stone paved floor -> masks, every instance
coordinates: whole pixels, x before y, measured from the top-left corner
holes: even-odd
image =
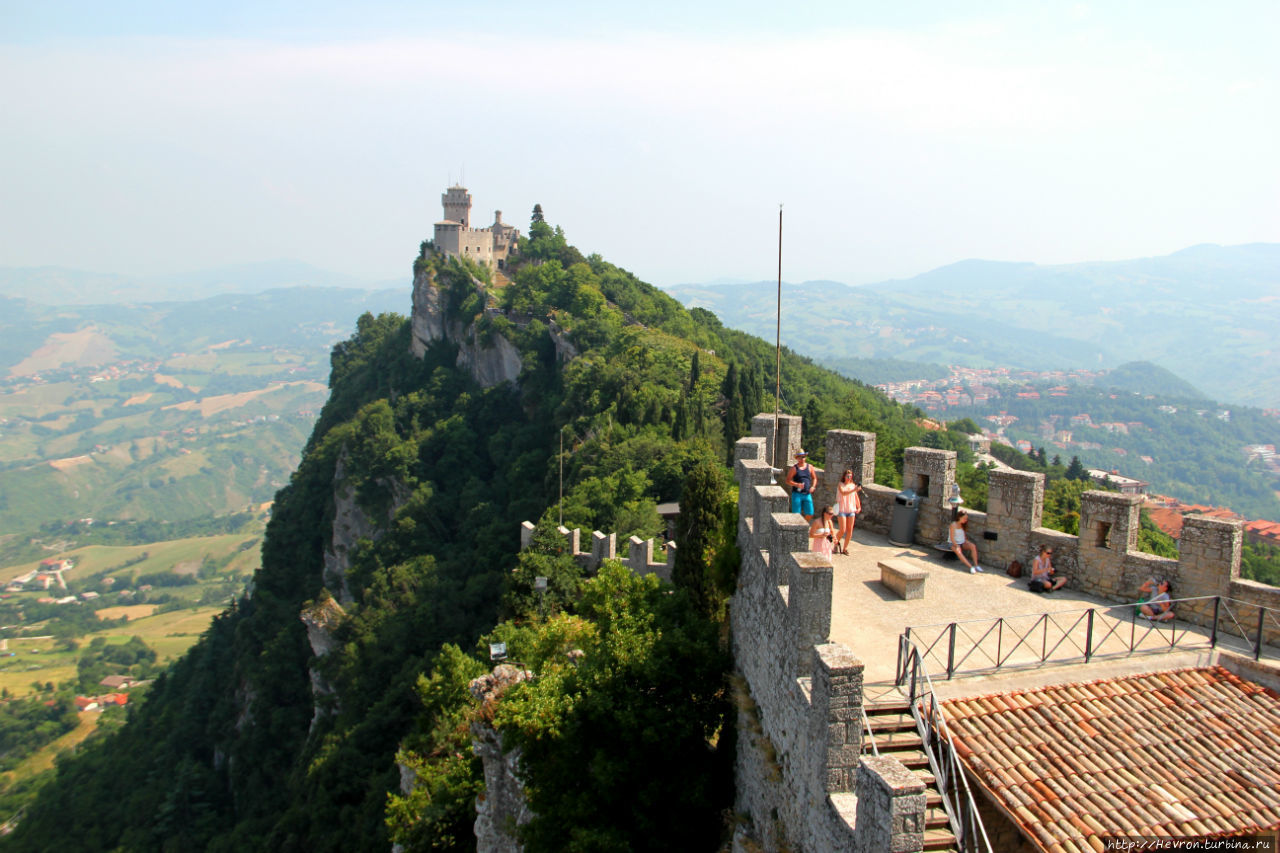
[[[925,549],[894,546],[883,536],[855,530],[850,556],[833,555],[834,571],[831,640],[848,646],[864,661],[868,697],[888,691],[895,673],[898,637],[908,625],[922,650],[941,636],[929,655],[931,675],[939,696],[972,695],[1065,681],[1107,678],[1129,673],[1210,664],[1213,659],[1206,630],[1182,621],[1153,628],[1144,619],[1132,620],[1132,608],[1068,589],[1044,595],[1029,592],[1025,579],[1016,580],[991,567],[974,576],[956,560],[944,562]],[[896,559],[928,571],[924,599],[905,601],[880,583],[879,561]],[[1006,619],[1000,643],[1002,659],[1020,635],[1028,636],[997,673],[991,664],[998,644],[995,632],[978,642],[999,616]],[[948,650],[945,623],[962,622],[957,631],[957,678],[945,680]],[[1095,607],[1093,662],[1083,663],[1086,627],[1080,612]],[[1048,663],[1039,662],[1046,641],[1044,625],[1036,623],[1045,612],[1054,614],[1048,624]],[[1170,651],[1171,631],[1177,640],[1177,650]],[[1127,655],[1129,644],[1136,643],[1139,652]],[[960,663],[967,650],[980,648]]]

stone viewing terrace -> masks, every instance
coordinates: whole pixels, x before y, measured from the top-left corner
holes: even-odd
[[[849,555],[833,555],[830,642],[846,646],[864,663],[864,691],[868,699],[897,693],[898,639],[907,629],[923,648],[937,641],[928,655],[930,674],[941,697],[1057,682],[1073,678],[1093,678],[1179,666],[1210,665],[1218,660],[1218,651],[1248,653],[1245,641],[1222,634],[1216,651],[1209,628],[1175,620],[1171,625],[1151,623],[1135,614],[1135,608],[1069,588],[1042,595],[1029,591],[1026,578],[1013,579],[1000,569],[988,567],[982,574],[971,574],[956,560],[942,561],[931,548],[894,546],[881,534],[855,529]],[[928,572],[923,599],[905,600],[882,584],[879,563],[887,559],[908,564]],[[957,623],[953,678],[946,677],[950,623]],[[1084,660],[1087,610],[1095,610],[1090,662]]]
[[[915,540],[905,548],[887,541],[898,490],[875,484],[875,434],[834,429],[826,435],[826,472],[819,472],[815,505],[833,504],[837,474],[849,467],[865,492],[850,554],[830,557],[809,551],[808,524],[792,512],[779,475],[800,443],[800,418],[783,416],[775,432],[771,414],[756,416],[752,435],[735,444],[742,563],[731,612],[735,660],[746,690],[739,704],[738,813],[744,815],[735,849],[871,850],[1098,850],[1096,827],[1236,826],[1243,831],[1268,819],[1266,810],[1225,823],[1185,818],[1197,806],[1185,785],[1174,802],[1154,806],[1185,821],[1158,825],[1154,818],[1119,821],[1101,812],[1073,824],[1051,802],[1065,787],[1004,785],[1005,800],[988,801],[997,776],[975,775],[974,748],[958,759],[946,721],[951,700],[977,696],[982,714],[1013,703],[998,698],[1065,682],[1102,684],[1097,694],[1133,689],[1142,702],[1178,706],[1210,736],[1233,722],[1215,717],[1216,698],[1196,706],[1177,679],[1131,688],[1123,680],[1144,673],[1219,668],[1253,685],[1244,691],[1276,698],[1280,680],[1280,590],[1239,578],[1241,524],[1202,517],[1188,517],[1176,561],[1137,552],[1138,499],[1129,495],[1088,491],[1082,498],[1079,537],[1042,527],[1043,475],[1014,471],[990,471],[987,512],[969,510],[969,528],[985,572],[972,575],[957,562],[943,562],[935,545],[947,535],[956,465],[954,452],[908,447],[901,480],[921,497]],[[1012,559],[1029,566],[1040,543],[1053,546],[1055,567],[1069,579],[1065,589],[1039,596],[1004,571]],[[1044,709],[1038,723],[1098,755],[1153,743],[1139,738],[1108,741],[1093,727],[1061,728],[1066,713],[1026,700]],[[1152,575],[1172,581],[1176,620],[1157,626],[1134,614],[1139,585]],[[1245,787],[1272,784],[1265,771],[1246,763],[1230,769]],[[1057,780],[1087,764],[1053,763],[1047,755],[1033,769]],[[1129,791],[1106,791],[1111,804],[1156,784],[1157,764]],[[1272,735],[1252,753],[1264,765],[1280,752],[1280,739]],[[993,748],[986,761],[1000,761],[1003,733],[979,728]],[[1090,708],[1071,711],[1083,721]],[[1129,731],[1117,721],[1108,732]],[[1071,808],[1088,810],[1083,798]]]

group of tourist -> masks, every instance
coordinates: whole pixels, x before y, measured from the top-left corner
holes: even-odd
[[[810,524],[810,550],[830,556],[834,554],[849,554],[849,546],[858,513],[862,510],[862,487],[855,482],[852,469],[846,469],[836,487],[836,506],[824,506],[820,513],[815,513],[812,495],[817,484],[815,469],[808,463],[806,450],[798,449],[795,455],[795,463],[786,470],[786,482],[791,490],[791,511],[802,515]]]
[[[795,463],[787,469],[785,481],[791,490],[790,507],[792,512],[800,514],[809,522],[810,550],[830,556],[834,554],[849,554],[849,546],[857,516],[862,510],[862,486],[855,482],[853,469],[845,469],[836,487],[836,506],[824,506],[819,514],[815,510],[812,496],[817,484],[816,470],[808,462],[808,453],[800,448],[795,454]],[[1144,618],[1154,623],[1174,619],[1170,581],[1163,579],[1150,578],[1139,588],[1143,596],[1135,605]],[[947,546],[973,574],[984,572],[979,562],[977,546],[968,535],[968,514],[963,510],[958,510],[948,529]],[[1060,590],[1067,582],[1067,578],[1057,574],[1052,564],[1053,548],[1047,544],[1041,544],[1032,566],[1028,589],[1039,594]]]
[[[1175,619],[1170,580],[1152,577],[1146,580],[1139,588],[1141,596],[1135,604],[1138,613],[1150,622],[1165,622]],[[1067,582],[1067,577],[1057,576],[1051,560],[1053,551],[1049,544],[1040,544],[1037,558],[1033,561],[1031,577],[1027,585],[1032,592],[1046,593],[1061,589]]]

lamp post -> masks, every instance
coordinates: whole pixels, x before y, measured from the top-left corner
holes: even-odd
[[[951,486],[951,495],[948,499],[947,503],[951,506],[952,514],[952,521],[955,521],[958,516],[959,509],[964,501],[961,495],[961,490],[958,483],[953,482]]]

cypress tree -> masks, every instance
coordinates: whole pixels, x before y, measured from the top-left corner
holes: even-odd
[[[715,554],[715,547],[721,520],[720,506],[727,488],[723,468],[712,462],[704,460],[694,467],[685,479],[676,526],[677,551],[672,573],[672,580],[675,585],[687,590],[695,606],[700,612],[709,613],[712,603],[709,565]]]

